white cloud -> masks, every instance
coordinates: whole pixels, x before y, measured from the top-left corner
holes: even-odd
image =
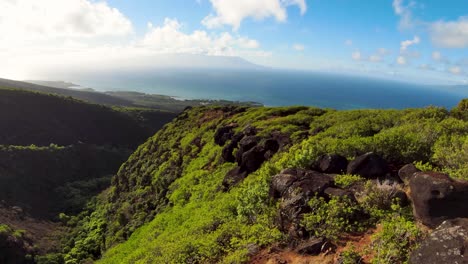
[[[454,67],[450,67],[448,70],[450,73],[458,75],[459,73],[460,75],[462,71],[460,67],[456,66],[452,66]]]
[[[400,65],[405,65],[407,62],[406,58],[403,56],[398,56],[397,59],[397,63]]]
[[[118,36],[124,36],[130,34],[133,30],[131,21],[116,9],[111,7],[105,2],[97,2],[85,0],[44,0],[38,1],[20,0],[14,1],[0,1],[0,9],[2,14],[0,18],[0,42],[15,40],[19,43],[41,38],[48,41],[52,38],[75,37],[84,37],[88,38]]]
[[[414,36],[413,40],[408,40],[402,41],[400,47],[400,51],[405,52],[410,46],[415,45],[420,43],[420,38],[418,36]]]
[[[155,25],[147,22],[147,32],[142,38],[134,38],[134,35],[128,35],[117,38],[108,39],[107,37],[102,41],[98,41],[100,37],[94,38],[87,36],[60,37],[43,42],[40,37],[32,38],[30,43],[22,46],[14,46],[11,42],[7,44],[5,49],[0,49],[0,74],[5,77],[20,79],[32,76],[39,72],[54,72],[54,70],[77,69],[84,70],[92,68],[99,69],[121,67],[148,67],[158,62],[150,59],[150,58],[164,54],[199,54],[217,56],[239,56],[247,59],[269,57],[271,53],[261,50],[259,41],[228,32],[212,33],[202,30],[198,30],[186,33],[182,24],[178,20],[166,18],[162,25]],[[15,39],[16,36],[10,36],[13,41],[21,41],[21,38]],[[6,43],[0,42],[0,47]]]
[[[202,20],[202,24],[209,28],[214,28],[226,25],[232,26],[235,31],[239,29],[243,20],[250,17],[256,20],[261,20],[266,18],[273,17],[278,21],[283,22],[287,20],[287,7],[293,5],[300,7],[301,14],[305,14],[307,7],[305,0],[228,0],[210,0],[214,10],[215,14],[210,14]]]
[[[435,45],[442,47],[449,48],[468,48],[468,17],[462,17],[457,21],[447,21],[449,22],[441,21],[435,22],[431,24],[429,32],[430,32],[432,41]]]
[[[345,40],[344,44],[347,46],[352,46],[353,45],[353,41],[350,39],[346,40]]]
[[[303,51],[305,50],[305,46],[301,44],[294,44],[293,47],[294,50],[299,51]]]
[[[356,51],[351,54],[352,59],[357,61],[361,60],[361,58],[362,56],[360,51]]]
[[[382,60],[381,56],[377,55],[372,55],[369,57],[369,61],[372,62],[380,62]]]
[[[182,32],[182,24],[175,19],[166,18],[163,25],[158,27],[151,27],[149,31],[139,43],[139,45],[149,49],[158,53],[184,53],[197,54],[220,55],[234,55],[236,49],[256,49],[261,45],[255,40],[244,37],[236,37],[226,32],[218,34],[209,34],[207,31],[197,30],[189,34]]]
[[[385,56],[391,53],[390,50],[389,50],[385,48],[379,48],[377,51],[379,55],[384,56]]]
[[[394,11],[396,15],[400,16],[400,20],[399,25],[400,29],[407,29],[412,27],[413,25],[412,17],[412,13],[410,8],[412,4],[412,3],[406,6],[404,4],[404,0],[393,0],[393,3],[392,3]]]
[[[440,61],[442,58],[442,56],[440,52],[436,51],[435,50],[432,54],[432,59],[436,61]]]

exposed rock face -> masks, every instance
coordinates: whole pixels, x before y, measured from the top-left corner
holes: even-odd
[[[260,140],[258,137],[254,136],[247,136],[243,138],[242,138],[239,143],[239,148],[236,156],[236,160],[239,165],[241,165],[242,161],[242,157],[244,153],[250,150],[258,144]]]
[[[275,153],[279,151],[280,147],[288,141],[280,134],[272,134],[272,138],[264,139],[254,135],[258,132],[255,127],[248,126],[240,133],[234,134],[233,131],[234,125],[229,125],[220,128],[216,131],[215,138],[215,142],[225,144],[228,140],[232,140],[222,149],[222,157],[225,162],[237,162],[238,166],[227,173],[222,184],[224,189],[226,190],[240,182],[249,174],[259,169],[264,162],[272,157]],[[236,156],[234,157],[233,153],[236,148],[237,150]]]
[[[270,193],[273,197],[282,198],[278,219],[278,225],[283,232],[288,233],[291,238],[302,238],[306,236],[306,231],[302,228],[300,224],[303,214],[310,212],[310,208],[307,203],[310,199],[316,195],[320,196],[324,196],[325,189],[333,185],[333,177],[329,175],[309,170],[295,169],[287,169],[278,174],[273,177],[270,188]]]
[[[318,159],[316,164],[317,168],[318,169],[322,172],[332,174],[340,174],[346,172],[348,164],[348,162],[346,158],[342,156],[334,154],[335,155],[323,155]]]
[[[464,264],[468,263],[467,249],[468,249],[468,218],[459,218],[457,219],[448,220],[444,222],[427,238],[422,242],[418,249],[414,250],[411,254],[409,263],[413,264],[424,264],[453,263]]]
[[[370,152],[356,158],[356,159],[350,162],[347,168],[347,174],[356,174],[368,179],[372,179],[385,176],[389,171],[388,165],[384,159],[375,153]]]
[[[434,227],[438,225],[443,221],[448,219],[452,219],[460,217],[464,218],[468,218],[468,182],[455,181],[445,174],[433,172],[416,172],[411,178],[409,182],[410,190],[410,197],[413,203],[413,211],[416,218],[429,227]]]
[[[416,168],[413,164],[408,164],[404,166],[398,171],[398,175],[401,180],[402,181],[406,184],[408,184],[410,179],[416,172],[420,172],[420,170]]]
[[[217,129],[215,133],[214,138],[215,143],[221,146],[224,146],[227,141],[231,139],[234,134],[233,131],[234,125],[226,125],[228,126],[224,126]]]

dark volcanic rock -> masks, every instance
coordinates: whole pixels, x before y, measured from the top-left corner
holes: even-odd
[[[329,187],[324,190],[324,192],[329,198],[336,197],[346,197],[353,201],[355,201],[355,198],[352,192],[348,190],[345,190],[337,188]]]
[[[277,221],[279,226],[282,231],[289,234],[290,238],[302,238],[308,234],[301,226],[300,222],[304,213],[308,213],[311,210],[307,203],[310,199],[316,195],[320,196],[324,196],[324,190],[333,184],[333,177],[329,175],[309,170],[295,169],[285,169],[280,174],[273,176],[270,188],[270,194],[274,197],[281,197],[282,201],[280,205],[279,214]]]
[[[408,184],[410,179],[413,175],[414,173],[419,172],[421,171],[412,164],[408,164],[404,166],[398,171],[398,175],[401,180],[402,181],[406,184]]]
[[[237,167],[228,172],[223,180],[222,185],[224,190],[228,190],[230,187],[235,185],[242,181],[248,174],[247,172],[242,170],[240,167]]]
[[[416,218],[426,225],[432,227],[436,226],[446,219],[451,219],[460,217],[464,218],[468,218],[468,182],[456,181],[445,174],[433,172],[416,172],[411,178],[409,182],[410,191],[410,195],[413,205],[413,211]]]
[[[225,146],[222,150],[222,157],[225,162],[235,162],[236,160],[233,154],[233,152],[236,147],[236,145],[231,142],[231,143]]]
[[[258,137],[254,136],[247,136],[243,138],[242,138],[239,143],[239,148],[236,157],[236,161],[237,161],[240,166],[242,162],[242,155],[254,147],[258,144],[260,140]]]
[[[241,168],[249,173],[256,171],[262,164],[265,160],[264,153],[265,155],[265,149],[261,146],[256,146],[251,149],[243,153],[242,156],[240,166]]]
[[[348,164],[348,162],[346,158],[342,156],[333,154],[335,155],[322,155],[317,161],[317,167],[321,172],[333,174],[340,174],[346,172]]]
[[[464,264],[468,263],[467,249],[468,249],[468,218],[459,218],[457,219],[448,220],[444,222],[422,242],[420,246],[415,250],[411,254],[409,263],[414,264],[432,264],[453,263]]]
[[[323,252],[324,246],[325,245],[327,241],[323,238],[312,238],[299,244],[296,248],[296,252],[303,255],[318,255]]]
[[[384,176],[389,172],[388,166],[385,160],[378,155],[374,153],[370,152],[365,154],[358,157],[354,160],[350,162],[347,168],[347,174],[356,174],[368,179],[371,179]]]
[[[214,135],[214,142],[220,146],[223,146],[227,141],[231,139],[234,134],[233,132],[233,128],[236,126],[230,125],[226,125],[228,126],[224,126],[217,129]]]

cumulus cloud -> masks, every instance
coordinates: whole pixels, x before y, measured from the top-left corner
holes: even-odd
[[[208,28],[214,28],[226,25],[232,26],[233,30],[238,30],[243,20],[250,17],[256,20],[261,20],[266,18],[273,17],[278,21],[283,22],[287,20],[287,7],[294,5],[300,7],[301,14],[305,14],[307,7],[305,0],[226,0],[210,0],[214,10],[214,14],[210,14],[202,20],[202,24]]]
[[[14,1],[0,1],[0,9],[2,13],[0,20],[0,41],[16,40],[19,42],[40,38],[46,39],[64,37],[84,37],[88,38],[116,36],[124,36],[130,34],[133,29],[131,21],[115,8],[111,8],[106,2],[94,2],[86,0],[43,0],[39,1],[21,0]]]
[[[400,65],[405,65],[407,64],[407,60],[406,57],[402,56],[398,56],[397,59],[397,63]]]
[[[148,33],[145,36],[139,43],[139,45],[159,53],[187,53],[196,54],[219,55],[234,55],[236,49],[256,49],[260,47],[258,41],[244,37],[233,36],[229,33],[225,32],[218,35],[216,34],[209,34],[208,32],[201,30],[197,30],[189,34],[187,34],[181,31],[182,25],[178,20],[166,18],[163,25],[158,27],[151,26]]]
[[[456,66],[453,66],[448,69],[448,70],[450,73],[458,75],[462,73],[462,71],[460,67]]]
[[[303,51],[305,50],[305,46],[301,44],[294,44],[293,47],[294,50],[299,51]]]
[[[412,14],[410,7],[414,4],[411,1],[409,5],[404,5],[404,0],[393,0],[392,6],[396,15],[400,16],[400,20],[399,25],[400,29],[407,29],[413,27]]]
[[[356,51],[351,54],[352,59],[357,61],[361,60],[362,56],[360,51]]]
[[[379,55],[384,56],[389,55],[391,53],[390,50],[389,50],[385,48],[379,48],[377,51]]]
[[[432,42],[436,45],[441,47],[450,48],[468,48],[468,17],[462,17],[455,21],[438,21],[431,24],[429,31],[431,35]]]
[[[382,61],[382,57],[378,55],[372,55],[369,57],[369,61],[372,62],[378,62]]]
[[[420,38],[417,36],[413,36],[415,37],[411,40],[406,40],[401,42],[400,47],[400,51],[405,52],[410,46],[415,45],[420,43]]]

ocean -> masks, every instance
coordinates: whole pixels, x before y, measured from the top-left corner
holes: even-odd
[[[144,93],[169,95],[183,99],[221,99],[237,101],[252,101],[259,102],[267,106],[281,106],[300,105],[339,109],[354,109],[365,108],[396,109],[422,107],[431,105],[452,108],[463,98],[468,97],[468,88],[445,86],[433,86],[385,80],[334,74],[311,72],[271,70],[251,70],[247,71],[237,70],[202,69],[179,69],[177,70],[160,70],[133,72],[121,72],[110,74],[101,74],[94,76],[79,76],[74,81],[86,87],[90,87],[100,91],[135,91]]]

